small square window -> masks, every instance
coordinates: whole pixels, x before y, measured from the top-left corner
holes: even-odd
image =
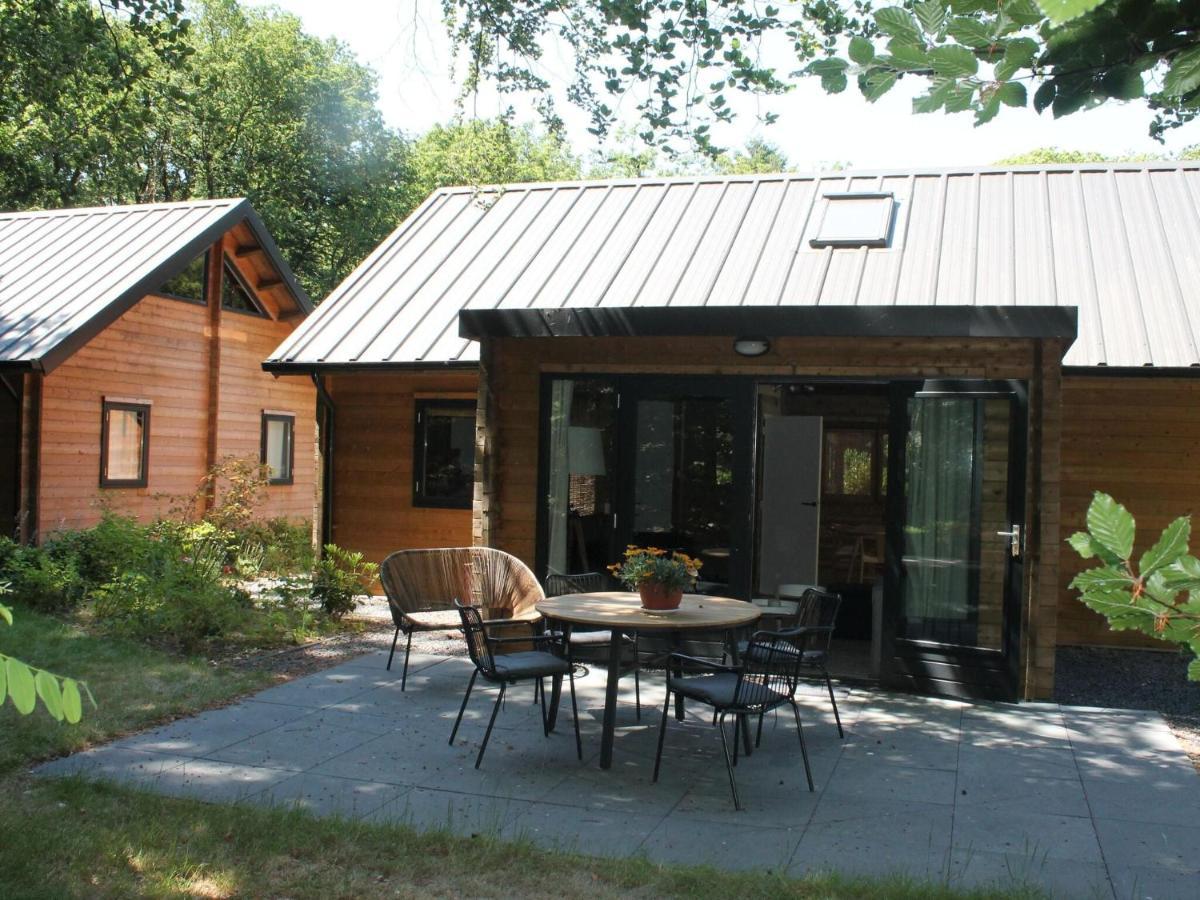
[[[294,448],[294,415],[287,413],[272,413],[264,412],[262,416],[261,447],[261,463],[267,467],[268,483],[274,485],[293,483]]]
[[[205,303],[205,275],[207,267],[207,251],[193,259],[184,270],[164,283],[160,288],[158,293],[172,298],[200,304]]]
[[[863,428],[829,428],[824,433],[823,493],[828,496],[857,497],[881,499],[887,495],[887,472],[888,438],[886,431]]]
[[[414,506],[470,509],[472,504],[474,479],[475,405],[474,401],[417,401],[414,455]]]
[[[149,440],[150,406],[146,404],[104,400],[102,406],[101,459],[100,486],[105,487],[145,487],[147,483]]]
[[[242,279],[240,274],[231,262],[225,259],[221,291],[221,303],[222,309],[259,316],[266,317],[266,313]]]
[[[825,202],[816,234],[810,241],[811,247],[888,247],[894,208],[894,196],[890,193],[845,193],[824,195]]]

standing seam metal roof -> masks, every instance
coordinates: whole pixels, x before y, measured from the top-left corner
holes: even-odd
[[[1079,308],[1079,337],[1064,359],[1067,366],[1188,367],[1200,365],[1200,162],[767,175],[532,184],[438,190],[362,263],[266,362],[272,368],[469,362],[477,359],[478,345],[459,336],[458,313],[464,309],[768,306],[1074,306]],[[825,193],[890,192],[896,199],[890,246],[879,248],[810,248]]]
[[[302,311],[313,308],[251,204],[242,198],[216,200],[7,213],[0,213],[0,365],[32,367],[48,372],[68,357],[81,338],[89,337],[186,266],[220,235],[239,222],[246,221]]]

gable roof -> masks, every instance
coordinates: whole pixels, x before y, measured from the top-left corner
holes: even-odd
[[[1188,367],[1200,365],[1200,162],[852,172],[526,184],[484,189],[450,188],[437,191],[376,249],[276,351],[265,366],[272,369],[471,363],[478,358],[478,345],[459,335],[461,310],[671,307],[960,307],[1053,306],[1078,308],[1079,335],[1064,361],[1067,366]],[[811,247],[828,195],[849,192],[892,193],[895,215],[888,247]]]
[[[242,221],[248,225],[300,310],[310,312],[313,304],[300,287],[257,213],[245,198],[7,213],[0,213],[0,367],[22,367],[50,371],[142,298],[179,272],[218,237]]]

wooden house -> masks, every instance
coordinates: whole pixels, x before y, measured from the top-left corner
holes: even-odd
[[[164,513],[197,490],[208,471],[224,457],[252,458],[268,464],[270,473],[262,515],[312,520],[315,494],[315,389],[308,377],[276,378],[262,372],[261,361],[313,308],[249,201],[235,199],[0,214],[0,528],[25,540],[38,540],[60,530],[86,527],[98,521],[102,508],[144,519]]]
[[[379,557],[396,548],[477,543],[508,549],[545,575],[603,569],[627,543],[658,544],[702,557],[705,590],[747,599],[771,597],[783,584],[831,584],[844,594],[840,636],[870,648],[872,671],[885,682],[952,694],[1034,698],[1051,695],[1058,644],[1136,644],[1084,608],[1067,587],[1081,563],[1063,540],[1082,523],[1093,490],[1108,491],[1131,508],[1145,534],[1200,506],[1200,470],[1190,462],[1200,430],[1200,162],[648,179],[441,189],[416,210],[264,364],[273,373],[313,373],[320,383],[329,471],[326,528],[335,541]]]

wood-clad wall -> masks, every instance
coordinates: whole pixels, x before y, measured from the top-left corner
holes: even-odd
[[[1023,695],[1047,696],[1052,687],[1057,604],[1058,558],[1058,378],[1061,349],[1051,342],[1043,354],[1036,341],[980,339],[776,339],[769,354],[749,361],[733,354],[731,337],[710,338],[624,338],[486,339],[483,348],[481,406],[477,446],[489,446],[489,467],[477,470],[474,533],[476,540],[507,551],[533,564],[536,540],[539,384],[543,372],[566,372],[672,374],[730,374],[771,376],[887,378],[944,378],[1027,379],[1041,392],[1037,415],[1046,419],[1033,431],[1039,443],[1031,448],[1028,478],[1038,478],[1040,518],[1026,518],[1027,545],[1036,551],[1026,579],[1027,617],[1037,620],[1036,638],[1028,643]]]
[[[417,372],[359,373],[328,376],[326,384],[334,404],[334,447],[332,465],[332,541],[343,547],[362,552],[376,563],[393,550],[471,545],[471,510],[413,507],[415,402],[419,399],[475,399],[478,382],[477,372],[448,369]]]
[[[59,530],[88,527],[99,520],[102,506],[143,520],[163,514],[196,491],[212,460],[230,456],[260,458],[261,413],[265,410],[295,413],[295,456],[293,484],[267,486],[260,512],[263,517],[284,516],[300,521],[313,518],[315,478],[315,389],[306,377],[275,378],[261,370],[261,363],[298,323],[299,319],[275,321],[149,294],[42,379],[40,435],[38,461],[37,531],[43,537]],[[102,401],[107,398],[151,404],[148,479],[146,487],[99,488]],[[219,345],[213,343],[211,318],[219,321]]]
[[[1125,505],[1136,518],[1138,529],[1137,554],[1143,552],[1170,521],[1179,516],[1200,513],[1200,469],[1195,448],[1200,438],[1200,378],[1096,376],[1067,374],[1063,380],[1064,415],[1062,450],[1063,483],[1062,488],[1063,538],[1085,527],[1086,510],[1095,490],[1106,492]],[[1102,617],[1086,608],[1068,586],[1073,576],[1087,565],[1065,544],[1061,545],[1059,643],[1166,648],[1165,644],[1134,632],[1112,632]]]

